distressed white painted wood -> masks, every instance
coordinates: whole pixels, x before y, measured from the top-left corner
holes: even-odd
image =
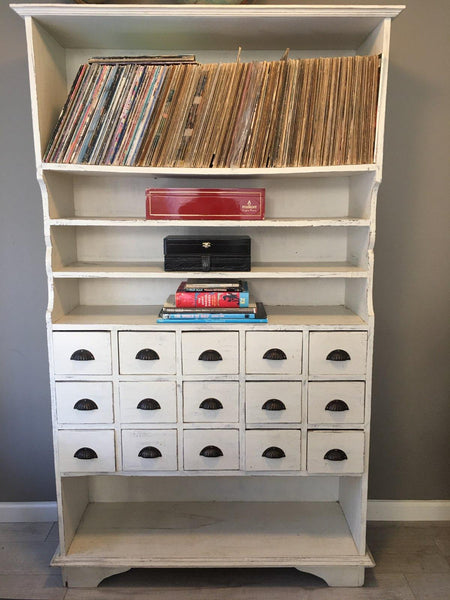
[[[246,421],[251,424],[267,424],[274,425],[283,423],[286,424],[300,423],[302,419],[301,402],[302,385],[300,381],[280,381],[247,381],[245,388],[245,399]],[[272,400],[277,401],[275,406],[266,404]]]
[[[144,424],[159,423],[176,423],[177,419],[177,393],[175,381],[120,381],[119,386],[120,410],[120,419],[122,423],[140,423]],[[146,402],[146,400],[153,400],[154,402]]]
[[[58,430],[59,467],[62,472],[72,473],[107,472],[115,471],[114,431],[110,430],[66,430]],[[96,457],[92,458],[77,458],[75,455],[77,451],[84,448],[94,451]]]
[[[331,382],[310,382],[308,386],[308,424],[362,424],[364,420],[365,383],[362,381],[337,381]]]
[[[239,383],[236,381],[183,381],[183,418],[184,422],[199,423],[237,423],[239,420]],[[214,402],[207,402],[212,398]]]
[[[58,424],[67,424],[112,423],[114,419],[113,410],[113,395],[111,382],[87,382],[79,381],[73,382],[55,382],[56,403]],[[86,399],[91,401],[88,407],[82,405],[77,407],[77,403]]]
[[[364,468],[364,431],[335,431],[309,431],[308,436],[307,450],[308,454],[307,460],[308,470],[311,473],[326,473],[331,474],[362,473]],[[337,450],[342,453],[342,458],[327,458],[327,454],[333,450]]]
[[[362,586],[365,568],[374,564],[365,546],[373,327],[372,291],[377,191],[381,181],[390,25],[403,6],[274,6],[96,5],[22,4],[13,6],[26,25],[37,177],[42,194],[49,298],[47,314],[60,546],[52,564],[62,566],[64,582],[73,587],[95,586],[104,578],[132,567],[293,566],[322,577],[329,585]],[[367,165],[326,166],[273,169],[204,169],[42,164],[42,155],[77,68],[92,55],[194,53],[200,62],[233,61],[238,47],[243,45],[242,60],[277,60],[289,46],[292,57],[382,54],[374,163]],[[203,273],[166,273],[162,266],[162,238],[171,233],[212,233],[217,231],[246,233],[252,237],[252,270],[247,273],[215,273],[215,277],[248,279],[252,295],[266,304],[269,324],[195,325],[155,323],[161,305],[184,277],[209,278]],[[144,190],[149,187],[265,187],[266,219],[260,222],[145,221]],[[268,366],[260,351],[277,346],[288,357]],[[99,459],[79,461],[72,456],[78,447],[95,446]],[[78,396],[95,400],[100,408],[82,413],[73,409]],[[198,408],[202,398],[219,396],[224,408],[215,412]],[[331,364],[325,357],[332,349],[347,349],[352,360]],[[266,459],[261,456],[265,445],[285,447],[286,458]],[[330,464],[321,453],[334,448],[344,448],[348,459]],[[277,397],[285,403],[286,411],[262,411],[261,403]],[[137,456],[144,446],[160,447],[162,456],[151,460]],[[346,401],[349,411],[327,412],[326,403],[336,398]],[[136,409],[140,399],[155,398],[162,408],[152,411]],[[225,456],[208,458],[199,455],[204,446],[217,444]],[[76,349],[91,350],[94,361],[74,361],[69,358]],[[210,348],[220,352],[222,360],[203,362],[197,356]],[[158,360],[136,360],[139,349],[155,349]]]
[[[76,375],[80,376],[89,375],[106,375],[111,374],[111,353],[110,332],[55,332],[53,335],[53,357],[55,373],[59,375]],[[81,357],[77,358],[77,351]],[[83,353],[79,351],[88,351]]]
[[[253,374],[257,373],[274,375],[285,374],[300,375],[302,368],[302,336],[300,332],[293,332],[285,331],[281,332],[254,331],[246,333],[246,373]]]
[[[175,429],[167,430],[156,430],[146,429],[144,430],[122,430],[122,445],[123,469],[133,471],[176,470],[178,465],[177,438]],[[150,457],[140,456],[140,453],[147,447],[155,448],[160,455]]]
[[[271,471],[300,470],[301,432],[298,430],[272,430],[246,430],[246,448],[245,452],[246,468],[249,471]]]
[[[309,366],[309,373],[316,375],[328,375],[332,377],[339,375],[364,375],[366,371],[367,335],[365,332],[311,332],[310,337]],[[337,351],[342,351],[345,353],[344,358],[340,358],[332,353]]]
[[[184,430],[184,470],[206,470],[210,471],[219,470],[235,470],[239,468],[239,438],[237,429],[228,430],[216,429]],[[217,448],[219,452],[214,453],[210,455],[204,450],[209,447]]]
[[[203,331],[201,332],[184,332],[182,335],[182,361],[184,374],[218,375],[225,374],[237,374],[239,362],[238,336],[237,332],[222,331],[215,333]],[[214,353],[213,359],[204,355],[210,351]]]
[[[175,336],[173,332],[155,330],[146,332],[119,332],[119,355],[120,373],[125,374],[158,375],[175,373]],[[152,352],[147,359],[145,353],[146,349]],[[143,354],[138,354],[143,351]]]

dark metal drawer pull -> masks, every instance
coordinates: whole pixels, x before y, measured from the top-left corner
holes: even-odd
[[[76,410],[83,411],[89,411],[98,409],[98,407],[96,403],[92,400],[87,398],[83,398],[83,399],[78,400],[75,404],[73,408]]]
[[[137,406],[137,409],[144,410],[156,410],[161,409],[161,407],[158,401],[152,398],[145,398],[140,401]]]
[[[96,452],[92,449],[87,447],[83,447],[79,449],[74,453],[74,457],[81,460],[89,460],[98,458],[98,456]]]
[[[207,398],[203,400],[199,406],[199,408],[207,410],[218,410],[223,409],[223,405],[222,404],[218,399],[214,398],[210,397],[212,398]]]
[[[157,458],[162,457],[160,450],[155,447],[151,446],[147,446],[143,448],[139,452],[138,456],[145,459],[153,459]]]
[[[223,456],[223,453],[221,449],[213,445],[210,445],[205,447],[201,450],[199,454],[202,456],[207,457],[218,457]]]
[[[278,459],[282,458],[286,456],[284,452],[281,448],[277,447],[268,447],[262,454],[263,457],[271,459]]]
[[[287,357],[284,351],[278,348],[273,348],[266,351],[263,356],[263,359],[274,360],[285,360],[288,358]]]
[[[333,350],[327,355],[326,360],[335,361],[344,361],[351,360],[351,358],[348,352],[342,349],[337,349]]]
[[[160,358],[157,352],[152,349],[146,348],[139,350],[135,357],[135,359],[140,360],[159,360]]]
[[[71,354],[70,360],[79,361],[88,361],[95,360],[94,356],[89,350],[85,349],[78,349]]]
[[[275,411],[279,411],[286,410],[286,406],[285,405],[281,400],[275,399],[268,399],[262,406],[262,410]]]
[[[347,411],[350,409],[349,408],[346,402],[342,400],[338,399],[334,399],[328,403],[325,408],[325,410],[335,412]]]
[[[348,459],[348,458],[346,454],[343,450],[339,449],[332,449],[328,451],[327,451],[324,457],[325,460],[336,461],[343,461]]]
[[[223,360],[222,357],[219,352],[213,349],[208,349],[204,351],[203,351],[198,358],[198,360],[205,361],[218,361]]]

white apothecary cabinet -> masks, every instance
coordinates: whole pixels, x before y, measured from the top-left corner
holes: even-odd
[[[373,329],[372,289],[376,197],[381,178],[390,28],[402,6],[241,6],[13,4],[13,9],[26,20],[36,164],[43,204],[49,301],[47,313],[60,539],[53,565],[61,566],[67,586],[94,586],[107,576],[136,567],[293,567],[322,577],[331,585],[362,586],[365,568],[374,565],[365,543]],[[382,54],[374,164],[266,169],[178,169],[45,164],[41,158],[78,67],[92,55],[194,53],[200,62],[233,61],[241,45],[241,60],[279,59],[288,47],[292,57]],[[247,279],[253,294],[267,306],[269,324],[241,325],[158,325],[155,320],[160,306],[183,278],[209,274],[163,272],[162,238],[171,233],[232,233],[246,233],[252,238],[252,270],[247,273],[215,273],[217,277]],[[149,187],[266,187],[266,219],[262,221],[145,221],[145,191]],[[206,348],[222,353],[223,361],[203,363],[197,357]],[[261,357],[268,348],[284,352],[286,359],[272,362]],[[152,356],[154,360],[137,360],[139,352]]]

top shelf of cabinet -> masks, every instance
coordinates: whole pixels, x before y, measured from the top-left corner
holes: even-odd
[[[312,49],[357,49],[377,26],[386,18],[395,18],[405,6],[317,6],[313,5],[247,6],[165,5],[119,5],[86,6],[51,4],[11,4],[12,8],[22,17],[34,17],[63,48],[101,48],[132,49],[147,48],[150,41],[152,47],[162,50],[177,48],[192,50],[236,49],[243,44],[248,50],[288,48],[293,50]]]
[[[138,175],[161,176],[184,176],[240,178],[260,176],[269,177],[284,177],[288,176],[301,177],[324,177],[347,176],[377,171],[377,165],[371,164],[328,166],[291,167],[275,168],[224,168],[140,167],[72,164],[42,163],[42,171],[47,172],[55,172],[68,173],[76,175]]]

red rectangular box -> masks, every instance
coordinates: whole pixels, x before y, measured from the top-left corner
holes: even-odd
[[[265,188],[222,188],[216,189],[194,188],[148,188],[146,192],[146,219],[211,220],[260,220],[264,218],[265,206]]]

